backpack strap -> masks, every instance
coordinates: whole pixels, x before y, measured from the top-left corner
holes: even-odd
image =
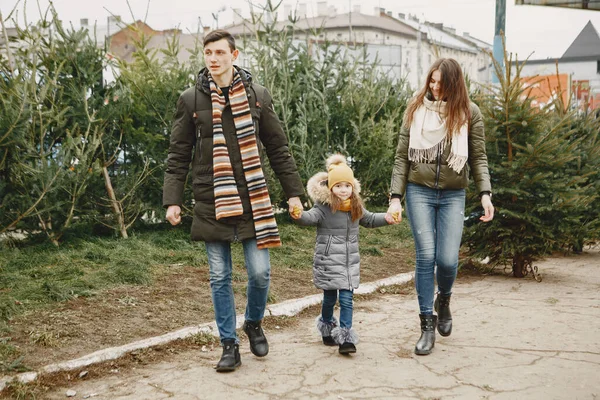
[[[260,115],[264,102],[264,90],[262,87],[259,89],[263,89],[257,91],[254,86],[255,85],[250,85],[250,89],[252,90],[253,98],[253,99],[250,103],[250,108],[253,109],[257,109],[259,114]]]

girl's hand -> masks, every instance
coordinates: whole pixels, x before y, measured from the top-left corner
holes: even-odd
[[[385,216],[385,220],[390,224],[399,224],[402,220],[402,208],[400,200],[401,199],[395,198],[390,201],[389,207]]]
[[[288,204],[289,208],[288,210],[293,219],[297,219],[300,218],[303,209],[303,205],[302,204],[299,197],[293,197],[288,200]]]
[[[298,206],[294,206],[292,210],[290,212],[291,217],[294,219],[298,219],[301,217],[302,213],[302,208]]]
[[[483,222],[488,222],[492,220],[494,216],[494,208],[489,195],[488,194],[484,194],[481,198],[481,203],[484,210],[485,215],[479,218]]]

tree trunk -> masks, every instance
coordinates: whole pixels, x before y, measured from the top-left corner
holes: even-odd
[[[526,265],[525,258],[521,255],[515,255],[513,258],[513,276],[518,278],[522,278],[525,277],[526,269]]]
[[[102,169],[106,189],[118,223],[118,228],[122,237],[126,239],[128,238],[128,236],[124,221],[124,217],[122,209],[119,203],[116,198],[110,178],[106,165],[104,165]]]

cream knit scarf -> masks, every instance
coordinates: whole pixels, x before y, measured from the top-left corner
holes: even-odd
[[[423,162],[434,161],[437,157],[443,153],[448,141],[445,116],[445,112],[446,102],[440,101],[431,101],[424,97],[423,104],[415,111],[410,129],[409,149],[408,156],[409,160],[415,162]],[[457,173],[461,172],[468,158],[468,124],[465,124],[460,127],[458,132],[453,132],[451,139],[451,150],[447,160],[448,166]]]

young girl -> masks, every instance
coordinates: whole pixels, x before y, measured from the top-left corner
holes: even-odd
[[[360,261],[358,239],[359,225],[372,228],[387,225],[384,213],[372,213],[366,210],[360,197],[360,186],[342,155],[332,155],[326,162],[328,172],[319,172],[309,180],[307,186],[308,194],[316,205],[309,211],[294,210],[291,215],[301,225],[317,225],[317,231],[313,269],[314,285],[324,291],[321,315],[317,319],[317,327],[322,336],[323,344],[330,346],[339,345],[339,354],[355,353],[358,336],[352,328],[353,300],[353,290],[358,287],[360,275]],[[339,291],[340,312],[339,325],[333,314]]]

